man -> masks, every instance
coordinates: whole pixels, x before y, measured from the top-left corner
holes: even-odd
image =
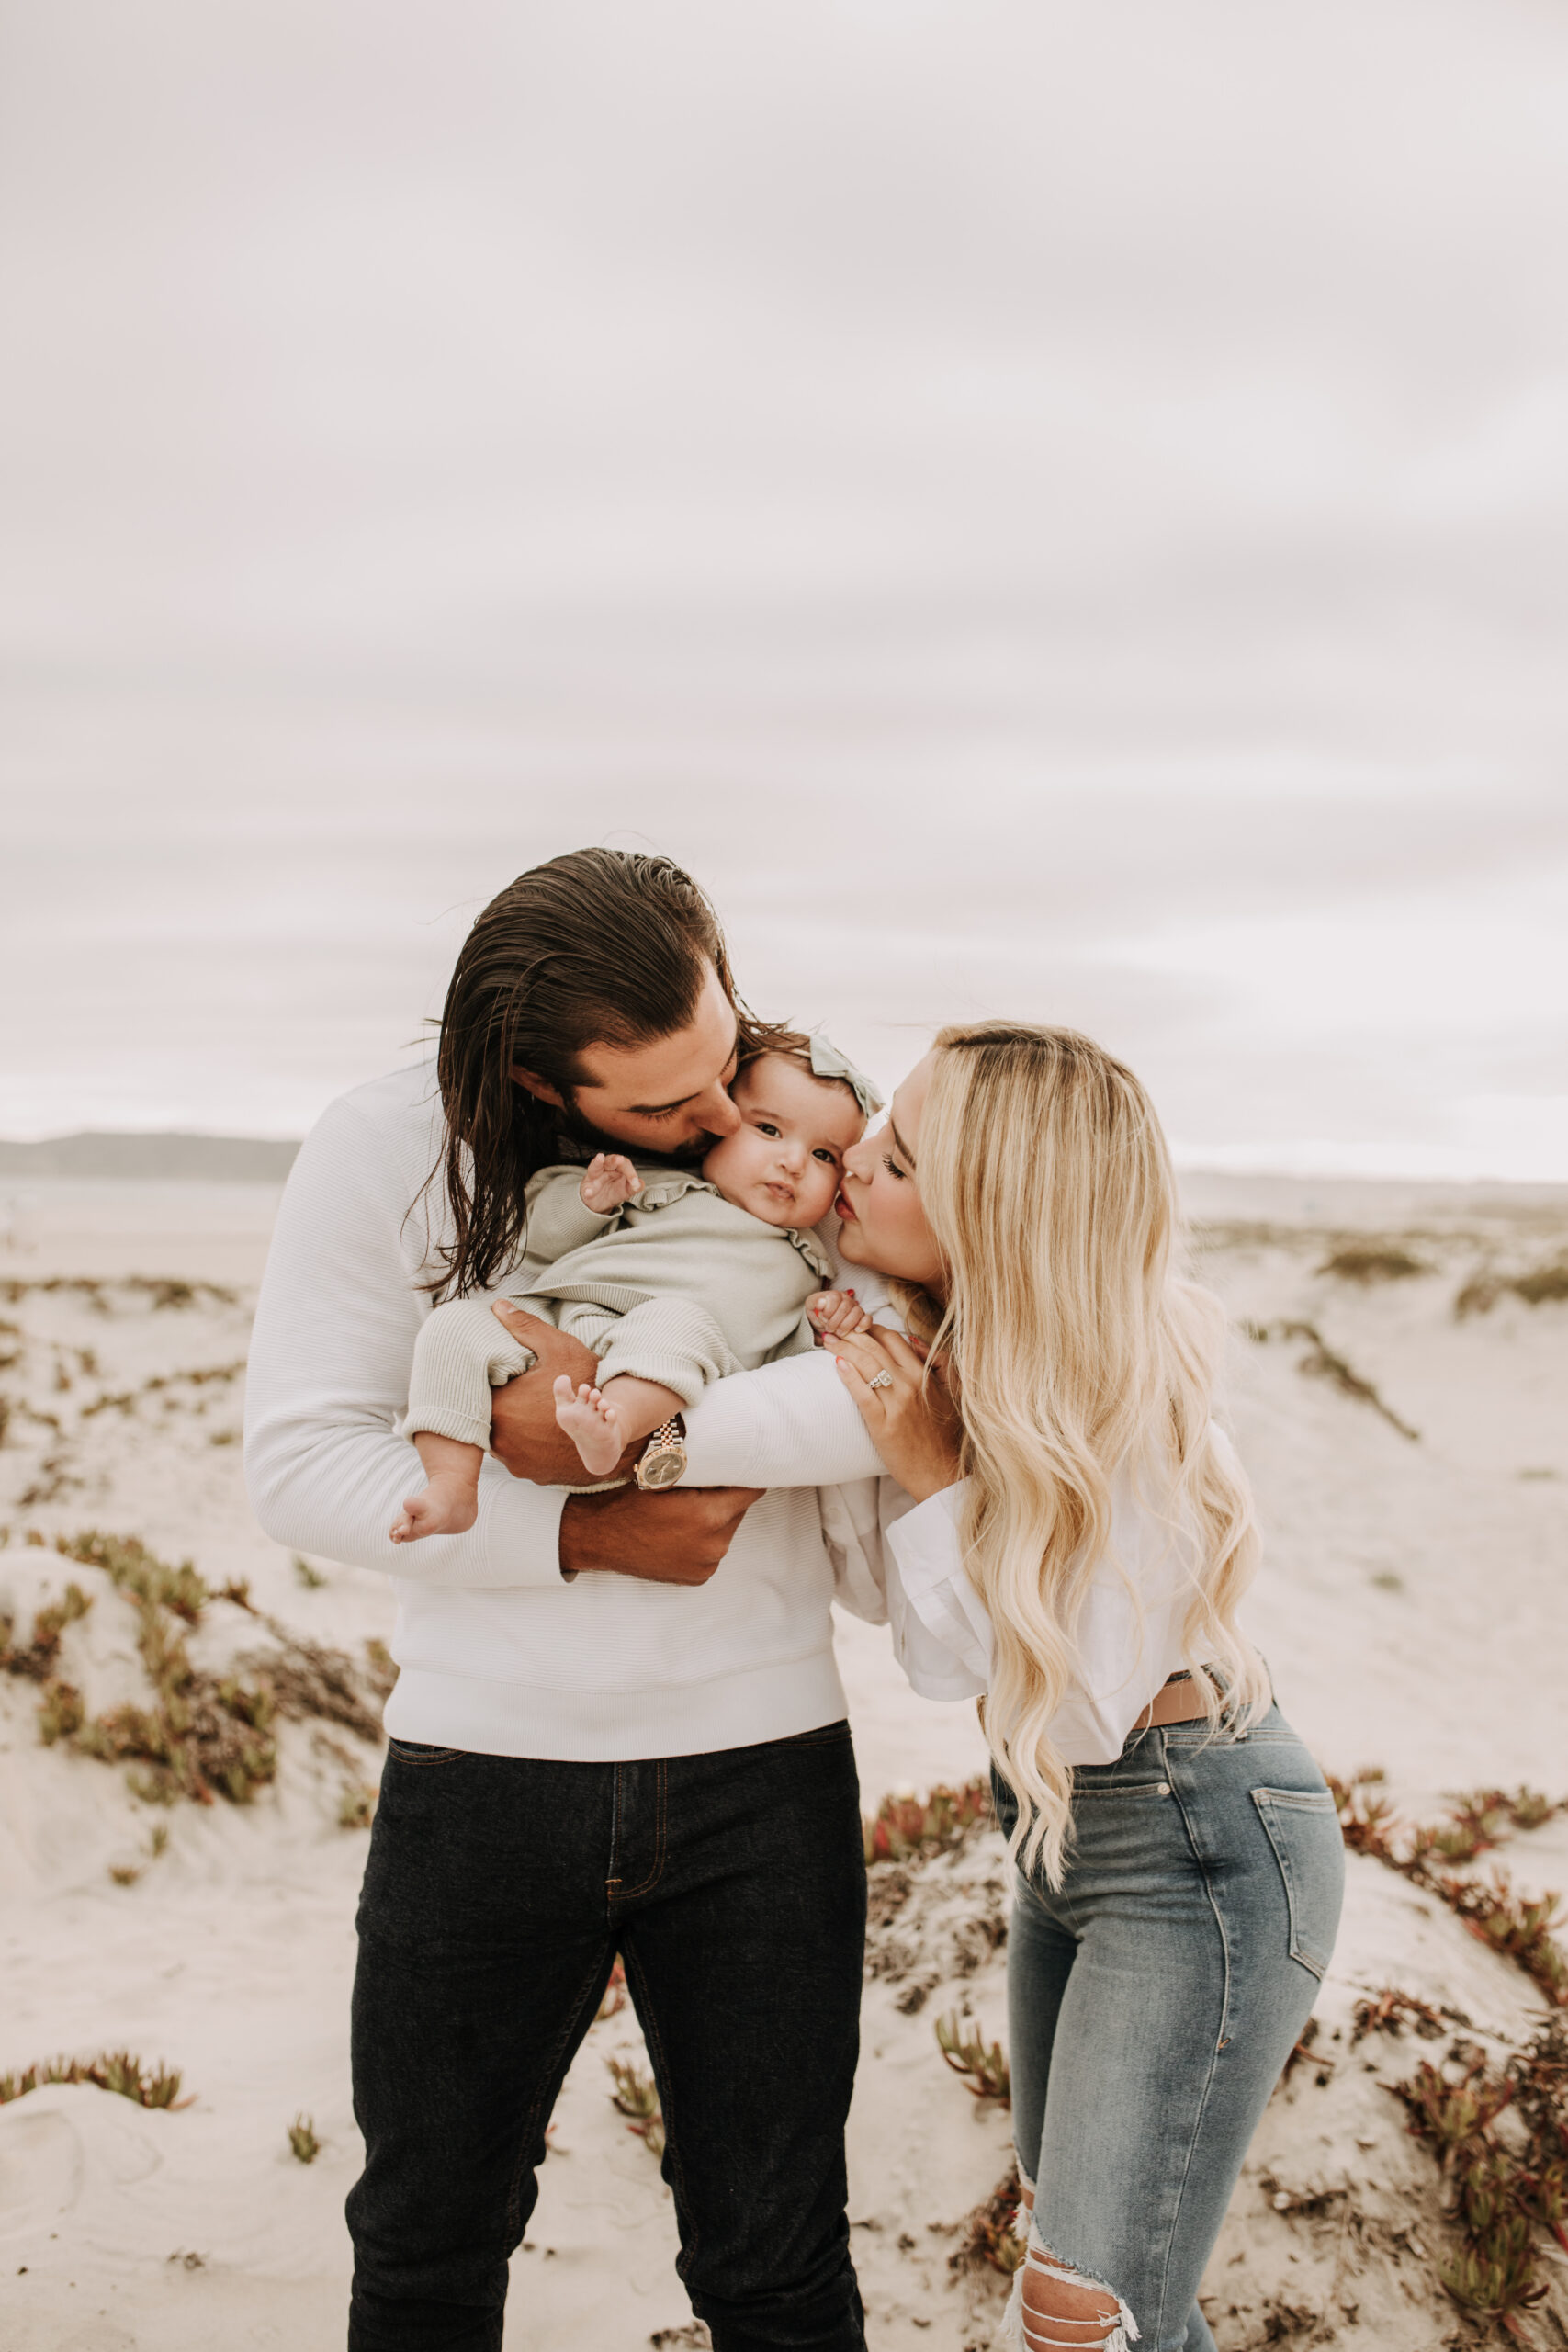
[[[354,2019],[355,2100],[367,2156],[347,2210],[356,2254],[349,2352],[501,2352],[508,2259],[527,2225],[552,2105],[620,1952],[660,2086],[686,2287],[719,2352],[859,2352],[864,2337],[848,2239],[843,2132],[857,2052],[865,1896],[857,1781],[829,1627],[832,1577],[809,1488],[579,1492],[529,1485],[488,1459],[474,1528],[397,1550],[386,1532],[419,1467],[398,1427],[414,1340],[434,1292],[486,1288],[519,1246],[524,1186],[537,1166],[608,1146],[689,1158],[739,1123],[725,1086],[764,1032],[738,1003],[716,919],[696,885],[666,860],[592,849],[526,873],[479,916],[457,962],[443,1017],[438,1062],[370,1082],[333,1104],[303,1147],[285,1194],[258,1307],[249,1377],[246,1470],[257,1520],[279,1543],[383,1570],[398,1578],[400,1681],[387,1710],[390,1743],[361,1903]],[[576,1343],[531,1323],[540,1368],[496,1396],[495,1447],[539,1477],[581,1478],[539,1395],[558,1370],[586,1377]],[[837,1474],[875,1466],[856,1430]]]

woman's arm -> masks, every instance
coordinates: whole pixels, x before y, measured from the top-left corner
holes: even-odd
[[[686,1417],[688,1462],[683,1486],[829,1487],[883,1475],[883,1464],[837,1374],[830,1355],[815,1350],[715,1382]]]
[[[935,1700],[981,1696],[988,1688],[991,1660],[991,1625],[983,1605],[964,1572],[959,1532],[965,1488],[960,1484],[946,1488],[887,1525],[885,1539],[884,1579],[896,1657],[917,1693]]]
[[[965,1489],[958,1478],[961,1425],[941,1378],[928,1375],[918,1351],[897,1333],[875,1329],[838,1341],[840,1375],[887,1467],[918,1506],[887,1525],[883,1578],[897,1655],[916,1690],[931,1697],[957,1696],[988,1688],[995,1630],[983,1600],[967,1574],[960,1538]],[[1113,1563],[1103,1564],[1090,1584],[1076,1634],[1079,1674],[1048,1726],[1050,1737],[1069,1764],[1109,1763],[1121,1754],[1127,1735],[1178,1659],[1179,1642],[1175,1615],[1182,1588],[1167,1553],[1168,1537],[1159,1534],[1159,1555],[1145,1563],[1139,1555],[1147,1532],[1142,1514],[1130,1513],[1117,1528],[1116,1554],[1138,1570],[1138,1592]]]
[[[1118,1552],[1136,1574],[1136,1589],[1114,1561],[1102,1562],[1090,1583],[1077,1628],[1077,1676],[1046,1727],[1053,1743],[1069,1765],[1103,1765],[1120,1758],[1131,1729],[1180,1659],[1180,1617],[1188,1589],[1174,1554],[1163,1547],[1146,1565],[1137,1556],[1142,1521],[1123,1528]],[[887,1528],[886,1585],[896,1649],[914,1688],[926,1696],[951,1696],[987,1688],[992,1666],[995,1630],[985,1604],[964,1569],[960,1533],[964,1487],[947,1487]],[[936,1687],[942,1676],[972,1678],[958,1687]]]

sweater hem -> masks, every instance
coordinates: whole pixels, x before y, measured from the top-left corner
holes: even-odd
[[[847,1717],[847,1703],[831,1647],[798,1659],[725,1674],[710,1681],[624,1690],[567,1689],[522,1685],[405,1666],[386,1707],[385,1729],[391,1739],[495,1755],[546,1760],[617,1762],[711,1753],[759,1745],[823,1727]]]

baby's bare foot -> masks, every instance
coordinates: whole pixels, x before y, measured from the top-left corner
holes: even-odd
[[[585,1384],[576,1389],[564,1374],[554,1382],[557,1423],[571,1439],[586,1469],[594,1476],[605,1476],[615,1468],[625,1446],[615,1408],[606,1402],[599,1390]]]
[[[431,1478],[423,1489],[405,1499],[400,1514],[389,1532],[393,1544],[413,1541],[430,1535],[468,1532],[477,1520],[478,1493],[477,1481],[469,1481],[453,1474],[441,1473]]]

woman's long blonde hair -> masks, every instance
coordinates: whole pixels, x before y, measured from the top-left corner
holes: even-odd
[[[1076,1677],[1077,1628],[1090,1580],[1111,1550],[1113,1482],[1131,1477],[1140,1500],[1170,1526],[1177,1556],[1191,1562],[1182,1653],[1213,1725],[1242,1727],[1265,1713],[1270,1698],[1264,1668],[1235,1621],[1259,1553],[1250,1489],[1210,1419],[1224,1318],[1213,1295],[1176,1277],[1176,1184],[1153,1103],[1132,1073],[1088,1038],[1066,1029],[987,1023],[943,1029],[919,1129],[918,1179],[922,1205],[947,1272],[947,1304],[931,1334],[963,1408],[966,1569],[995,1626],[994,1662],[985,1726],[996,1764],[1021,1803],[1012,1849],[1021,1863],[1059,1883],[1070,1825],[1072,1775],[1047,1730]]]

